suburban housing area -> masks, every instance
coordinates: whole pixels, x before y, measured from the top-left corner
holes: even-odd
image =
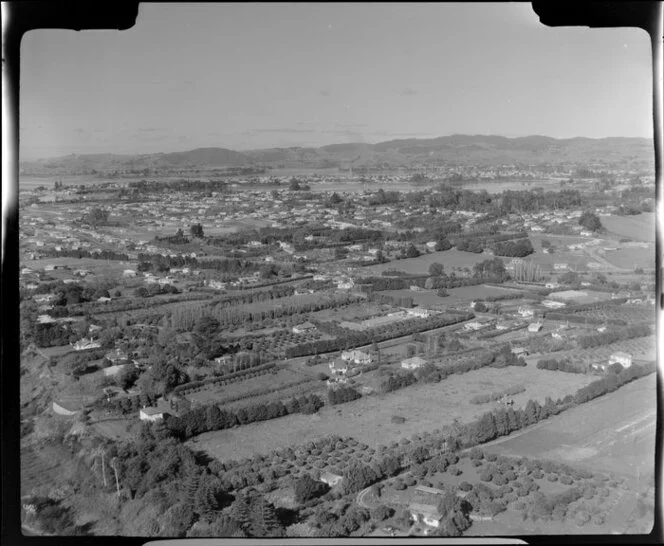
[[[604,161],[387,167],[323,170],[305,166],[283,175],[278,165],[213,167],[131,166],[81,163],[63,159],[50,175],[44,163],[22,165],[25,184],[20,191],[21,407],[21,483],[25,526],[45,533],[74,534],[90,528],[93,534],[177,537],[477,536],[509,534],[643,532],[653,521],[655,326],[654,173],[642,165]]]

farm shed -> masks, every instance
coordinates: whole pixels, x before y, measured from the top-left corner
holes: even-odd
[[[315,325],[310,322],[306,322],[296,325],[292,328],[293,333],[304,333],[308,331],[310,331],[316,328]]]
[[[531,323],[528,327],[528,332],[534,333],[538,332],[542,329],[543,325],[541,322],[533,322],[535,323]]]
[[[145,407],[139,410],[139,419],[143,421],[147,421],[154,422],[159,421],[164,419],[165,414],[162,410],[158,410],[155,408]]]
[[[402,368],[411,370],[413,369],[417,369],[423,366],[428,362],[419,356],[415,356],[410,358],[402,360],[401,365]]]

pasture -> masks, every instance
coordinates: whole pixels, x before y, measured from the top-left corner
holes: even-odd
[[[447,274],[456,268],[462,268],[466,267],[470,269],[476,264],[492,257],[482,253],[478,254],[467,252],[462,252],[453,248],[446,251],[434,252],[422,255],[416,258],[409,258],[398,260],[394,260],[383,264],[379,264],[367,267],[364,269],[375,275],[380,275],[384,271],[393,269],[415,275],[423,275],[428,274],[429,266],[434,263],[439,263],[443,265]]]
[[[481,285],[447,289],[449,296],[441,297],[436,294],[437,290],[412,290],[408,289],[384,291],[378,292],[381,294],[390,295],[398,298],[403,297],[412,297],[415,304],[423,306],[428,305],[433,307],[442,306],[446,307],[457,306],[468,307],[472,300],[480,300],[484,298],[509,294],[513,292],[506,289],[491,286]],[[507,303],[511,303],[515,300],[507,300]]]
[[[607,471],[635,479],[653,472],[655,460],[656,390],[656,376],[652,374],[626,385],[614,392],[562,413],[522,432],[492,442],[483,446],[488,451],[511,456],[548,459],[577,466],[582,466],[594,471]]]
[[[488,405],[478,406],[469,402],[474,395],[505,389],[517,383],[524,384],[526,392],[514,396],[515,406],[524,406],[530,397],[543,403],[546,397],[561,398],[590,383],[595,377],[578,374],[552,373],[537,369],[531,365],[524,367],[512,367],[500,369],[486,368],[452,376],[437,384],[418,384],[392,393],[366,396],[356,401],[337,406],[325,406],[315,415],[294,414],[270,421],[250,424],[234,429],[205,433],[189,441],[220,460],[237,459],[300,443],[331,434],[355,437],[372,447],[398,440],[405,436],[441,428],[458,419],[462,422],[473,420],[489,409]],[[392,415],[404,416],[407,420],[403,425],[390,422]]]
[[[627,237],[638,241],[655,242],[655,228],[656,222],[654,213],[642,213],[634,216],[619,216],[613,215],[601,217],[601,222],[608,231],[622,237]]]

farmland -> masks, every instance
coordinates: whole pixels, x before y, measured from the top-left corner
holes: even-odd
[[[655,242],[655,225],[656,221],[654,213],[642,213],[634,216],[622,216],[610,215],[601,217],[601,222],[608,231],[620,236],[630,238],[637,241]]]
[[[246,457],[254,453],[261,453],[331,434],[356,437],[373,447],[417,433],[439,429],[459,419],[463,422],[474,419],[486,411],[486,406],[471,405],[470,398],[477,394],[505,389],[516,384],[523,384],[527,391],[513,397],[517,406],[525,405],[529,398],[543,402],[546,396],[561,398],[590,383],[595,378],[579,374],[549,373],[529,365],[525,367],[497,369],[485,368],[460,375],[453,375],[438,384],[415,385],[389,394],[368,396],[338,407],[326,406],[313,416],[294,414],[273,421],[246,425],[241,428],[205,433],[192,440],[198,448],[221,460]],[[400,425],[390,422],[393,415],[405,416],[406,422]]]
[[[654,454],[656,406],[656,377],[653,375],[639,379],[615,392],[556,416],[521,433],[487,444],[486,449],[497,453],[555,460],[578,466],[620,474],[636,481],[654,470]]]
[[[390,295],[397,297],[412,297],[415,304],[437,306],[437,305],[448,306],[467,306],[473,300],[479,300],[489,297],[502,295],[510,292],[505,289],[491,286],[478,285],[447,289],[448,296],[443,297],[437,296],[435,290],[392,290],[380,292],[383,294]]]
[[[655,267],[655,259],[654,248],[624,247],[613,252],[605,253],[605,259],[612,264],[623,269],[646,268],[651,268]]]

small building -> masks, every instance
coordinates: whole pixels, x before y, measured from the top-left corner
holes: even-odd
[[[533,309],[529,307],[522,306],[518,308],[518,312],[523,318],[527,318],[535,316],[534,315],[534,311]]]
[[[326,484],[331,487],[334,487],[339,484],[343,481],[343,477],[339,475],[326,471],[321,473],[319,481]]]
[[[96,301],[100,303],[109,303],[113,300],[109,297],[101,296],[103,297],[99,297]]]
[[[513,354],[518,357],[524,357],[529,355],[529,351],[526,348],[522,347],[515,347],[511,349],[512,354]]]
[[[123,271],[123,277],[128,278],[137,276],[136,275],[136,271],[131,269],[127,269]]]
[[[464,330],[472,330],[476,331],[490,326],[493,321],[492,319],[486,319],[478,318],[464,324]]]
[[[439,527],[442,516],[435,505],[416,503],[411,503],[408,508],[414,521],[416,522],[421,522],[430,527]]]
[[[534,322],[528,325],[528,332],[535,333],[539,332],[543,327],[543,324],[540,322]]]
[[[421,308],[417,307],[417,308],[408,309],[407,312],[410,315],[421,318],[427,318],[431,315],[431,311],[429,309]]]
[[[292,331],[297,334],[302,333],[309,332],[307,331],[315,330],[316,326],[310,322],[306,322],[293,326]]]
[[[139,419],[143,421],[154,422],[160,421],[164,419],[165,413],[162,411],[155,408],[145,407],[139,410]]]
[[[88,349],[100,348],[101,344],[97,341],[92,339],[83,338],[72,345],[75,351],[87,350]]]
[[[553,309],[558,309],[566,306],[566,303],[564,302],[547,299],[542,301],[541,304],[542,305],[548,308]]]
[[[627,368],[631,367],[632,363],[632,355],[628,353],[619,351],[614,353],[609,357],[608,364],[611,365],[615,363],[621,364],[623,367]]]
[[[402,360],[401,365],[402,368],[410,370],[417,369],[422,367],[427,364],[426,360],[418,356],[413,357]]]

